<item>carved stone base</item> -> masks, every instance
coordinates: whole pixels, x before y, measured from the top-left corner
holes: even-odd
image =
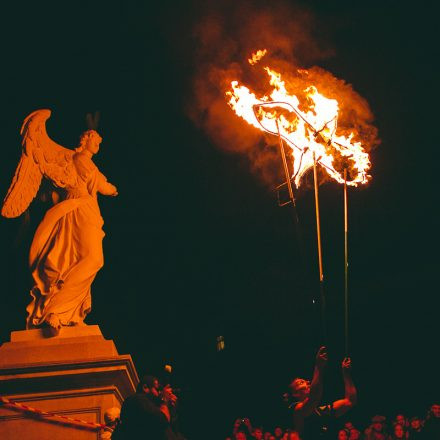
[[[42,329],[11,332],[11,341],[0,346],[0,396],[15,402],[62,416],[87,422],[104,423],[103,415],[107,409],[116,406],[120,407],[125,397],[134,392],[138,381],[138,377],[130,355],[119,355],[113,341],[104,339],[98,326],[94,326],[64,327],[58,336],[48,338]],[[0,439],[52,440],[63,439],[100,439],[100,431],[87,428],[85,424],[70,424],[65,419],[40,416],[9,406],[0,406]]]

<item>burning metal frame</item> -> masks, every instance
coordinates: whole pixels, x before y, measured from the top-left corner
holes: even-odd
[[[283,139],[290,144],[302,152],[300,159],[301,161],[305,151],[289,139],[282,135],[280,131],[278,118],[275,119],[277,133],[266,128],[261,122],[258,116],[258,109],[267,106],[271,107],[280,106],[286,106],[291,108],[313,131],[315,138],[321,137],[324,142],[329,146],[333,143],[337,144],[340,148],[347,148],[343,145],[332,140],[332,138],[326,138],[322,133],[323,129],[327,126],[330,121],[325,124],[319,131],[293,106],[287,102],[275,101],[269,101],[253,105],[254,116],[265,132],[278,136],[279,142],[279,149],[286,181],[276,187],[278,199],[278,203],[280,207],[290,204],[296,209],[296,202],[291,181],[295,181],[295,175],[291,178],[283,143]],[[320,218],[319,203],[319,186],[317,170],[317,164],[336,172],[336,171],[316,158],[314,151],[313,153],[313,166],[315,205],[316,228],[320,293],[320,307],[321,329],[323,341],[327,340],[326,305],[324,283]],[[344,182],[343,186],[344,202],[344,343],[346,356],[348,355],[349,345],[349,320],[348,297],[348,205],[347,182],[347,168],[344,168]],[[279,191],[282,186],[287,186],[289,198],[288,202],[281,202],[279,194]],[[300,223],[295,209],[296,222]]]

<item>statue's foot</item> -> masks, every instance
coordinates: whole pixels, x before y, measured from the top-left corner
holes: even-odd
[[[45,321],[49,328],[52,335],[55,336],[59,334],[61,327],[61,323],[59,318],[57,314],[52,313],[47,316],[47,317]]]

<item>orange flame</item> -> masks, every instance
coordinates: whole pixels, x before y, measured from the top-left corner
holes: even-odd
[[[293,162],[293,175],[296,186],[300,185],[301,178],[307,170],[313,166],[314,156],[333,179],[340,183],[344,183],[344,175],[343,168],[349,168],[350,179],[346,184],[354,186],[367,183],[370,177],[368,174],[371,164],[367,153],[360,142],[353,142],[356,133],[352,132],[344,135],[337,133],[337,126],[339,110],[339,105],[337,99],[329,99],[319,92],[315,86],[311,84],[302,91],[302,105],[300,110],[300,99],[294,94],[290,94],[287,90],[281,74],[268,67],[263,68],[269,76],[272,88],[271,92],[264,96],[258,97],[248,88],[235,81],[231,81],[231,89],[226,92],[228,103],[237,115],[256,128],[282,137],[292,150]],[[252,60],[257,59],[257,55],[267,51],[259,51],[252,56]],[[307,74],[306,70],[297,70],[301,74]],[[305,110],[303,102],[307,103]]]
[[[257,63],[266,55],[267,51],[266,49],[262,50],[259,50],[256,52],[252,54],[251,58],[248,59],[249,64],[254,65]]]

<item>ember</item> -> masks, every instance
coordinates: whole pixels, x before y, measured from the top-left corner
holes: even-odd
[[[266,55],[267,51],[266,49],[262,50],[258,50],[256,53],[252,54],[251,58],[249,59],[248,60],[249,64],[253,65],[259,62],[263,56],[264,57]]]

